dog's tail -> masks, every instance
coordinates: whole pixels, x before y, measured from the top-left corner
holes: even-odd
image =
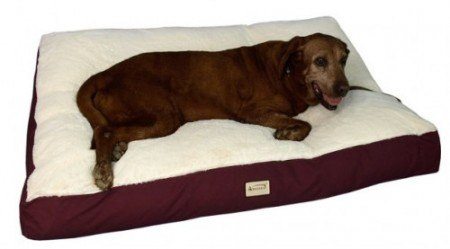
[[[97,127],[104,126],[108,125],[108,122],[104,115],[94,106],[94,98],[98,90],[100,90],[108,83],[108,79],[101,75],[100,73],[89,78],[80,88],[77,95],[77,103],[78,107],[82,114],[86,117],[90,124],[93,129]]]

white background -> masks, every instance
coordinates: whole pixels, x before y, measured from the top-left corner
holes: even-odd
[[[0,248],[124,248],[128,246],[152,248],[201,248],[205,247],[222,248],[281,248],[285,247],[308,248],[450,248],[450,175],[448,154],[450,129],[450,6],[443,1],[344,1],[308,0],[284,1],[280,0],[262,1],[167,1],[105,1],[83,0],[70,1],[54,0],[26,1],[22,0],[4,1],[0,2],[0,101],[1,163]],[[144,28],[166,26],[206,26],[240,24],[248,24],[263,21],[303,19],[325,15],[334,16],[357,48],[371,72],[383,90],[400,98],[405,104],[438,127],[441,136],[442,150],[441,171],[435,174],[386,183],[340,196],[318,201],[233,214],[215,216],[133,230],[73,239],[40,242],[28,240],[21,235],[18,209],[20,193],[25,176],[25,142],[36,54],[41,35],[47,32],[99,28]]]

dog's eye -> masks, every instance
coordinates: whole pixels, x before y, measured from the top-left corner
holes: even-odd
[[[322,57],[317,57],[319,58],[315,59],[314,63],[318,66],[321,67],[325,67],[327,65],[327,61],[326,59]]]
[[[343,57],[340,61],[341,65],[344,66],[346,65],[347,60],[347,56]]]

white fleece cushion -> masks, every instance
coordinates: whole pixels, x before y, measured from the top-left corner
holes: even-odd
[[[114,186],[134,184],[216,168],[262,162],[315,157],[338,150],[404,135],[419,135],[436,130],[434,126],[421,118],[393,98],[380,92],[379,88],[370,75],[361,58],[334,19],[326,17],[300,21],[263,23],[247,26],[196,28],[167,28],[136,30],[95,30],[47,34],[42,37],[37,72],[37,103],[35,117],[37,124],[33,153],[35,169],[27,181],[27,202],[42,196],[58,196],[94,193],[100,191],[94,184],[91,174],[95,161],[95,152],[89,149],[93,130],[77,108],[75,97],[80,86],[88,77],[134,55],[145,52],[160,51],[204,50],[214,51],[256,44],[269,40],[287,40],[297,35],[303,36],[317,32],[333,35],[345,41],[351,51],[346,72],[351,85],[365,86],[378,92],[351,91],[336,111],[329,111],[320,106],[310,108],[298,117],[312,123],[313,130],[303,142],[281,141],[273,139],[273,129],[254,125],[243,124],[228,120],[208,120],[185,124],[174,134],[167,137],[130,142],[128,151],[114,166]]]

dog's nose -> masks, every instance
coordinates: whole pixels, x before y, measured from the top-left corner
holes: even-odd
[[[343,97],[346,95],[349,90],[349,88],[348,84],[343,83],[339,83],[335,85],[335,91],[338,96]]]

